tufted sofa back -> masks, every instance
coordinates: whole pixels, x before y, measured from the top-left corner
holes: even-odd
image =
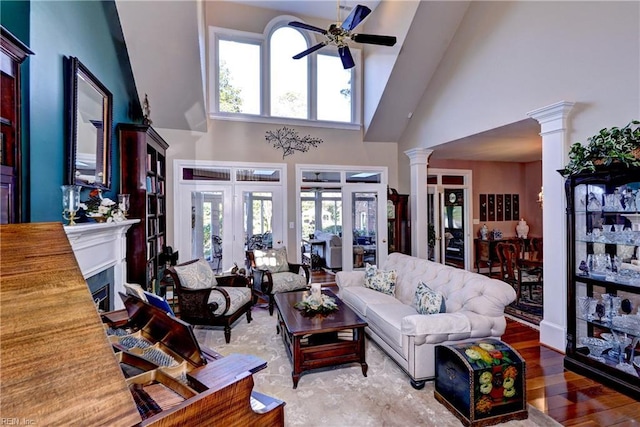
[[[461,311],[471,311],[485,316],[494,317],[503,316],[505,306],[515,300],[516,294],[513,288],[505,282],[465,270],[452,267],[395,252],[389,255],[386,261],[381,268],[385,270],[397,270],[397,279],[395,293],[396,298],[405,304],[413,306],[415,293],[418,284],[421,280],[432,289],[442,293],[446,301],[446,309],[449,314]]]

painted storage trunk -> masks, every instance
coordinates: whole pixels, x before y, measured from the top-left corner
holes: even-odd
[[[435,350],[436,360],[435,397],[459,418],[466,426],[486,426],[517,419],[524,419],[528,417],[526,398],[525,363],[521,356],[506,343],[493,339],[483,339],[476,342],[437,346]]]

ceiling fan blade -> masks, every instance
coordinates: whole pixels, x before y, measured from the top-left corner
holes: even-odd
[[[316,45],[315,45],[308,49],[293,56],[293,59],[300,59],[318,50],[326,45],[326,42],[323,42]]]
[[[361,5],[357,5],[342,23],[341,25],[343,29],[349,31],[353,29],[360,23],[371,13],[371,9],[365,6]]]
[[[338,48],[340,58],[341,58],[344,69],[348,69],[353,68],[355,64],[352,56],[348,47],[344,46],[345,47],[339,47],[339,50]]]
[[[322,34],[327,34],[327,31],[324,29],[307,24],[300,22],[296,21],[292,21],[287,24],[291,26],[321,33]]]
[[[354,41],[360,43],[379,45],[387,46],[391,46],[395,45],[396,41],[396,36],[389,36],[366,34],[353,34],[349,37]]]

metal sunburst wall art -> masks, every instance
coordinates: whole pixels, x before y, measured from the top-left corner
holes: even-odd
[[[274,146],[274,148],[283,150],[283,159],[287,156],[295,153],[296,151],[305,152],[309,151],[310,147],[316,147],[324,141],[319,138],[314,138],[309,135],[302,137],[299,136],[298,132],[290,128],[284,127],[273,131],[267,131],[265,137],[266,141]]]

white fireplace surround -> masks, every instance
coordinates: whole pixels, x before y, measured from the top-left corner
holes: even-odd
[[[114,268],[113,303],[116,310],[124,308],[122,301],[118,296],[118,292],[125,292],[123,285],[126,281],[126,233],[130,226],[139,222],[139,219],[130,219],[119,222],[78,224],[64,227],[67,235],[84,278],[86,279],[112,267]]]

